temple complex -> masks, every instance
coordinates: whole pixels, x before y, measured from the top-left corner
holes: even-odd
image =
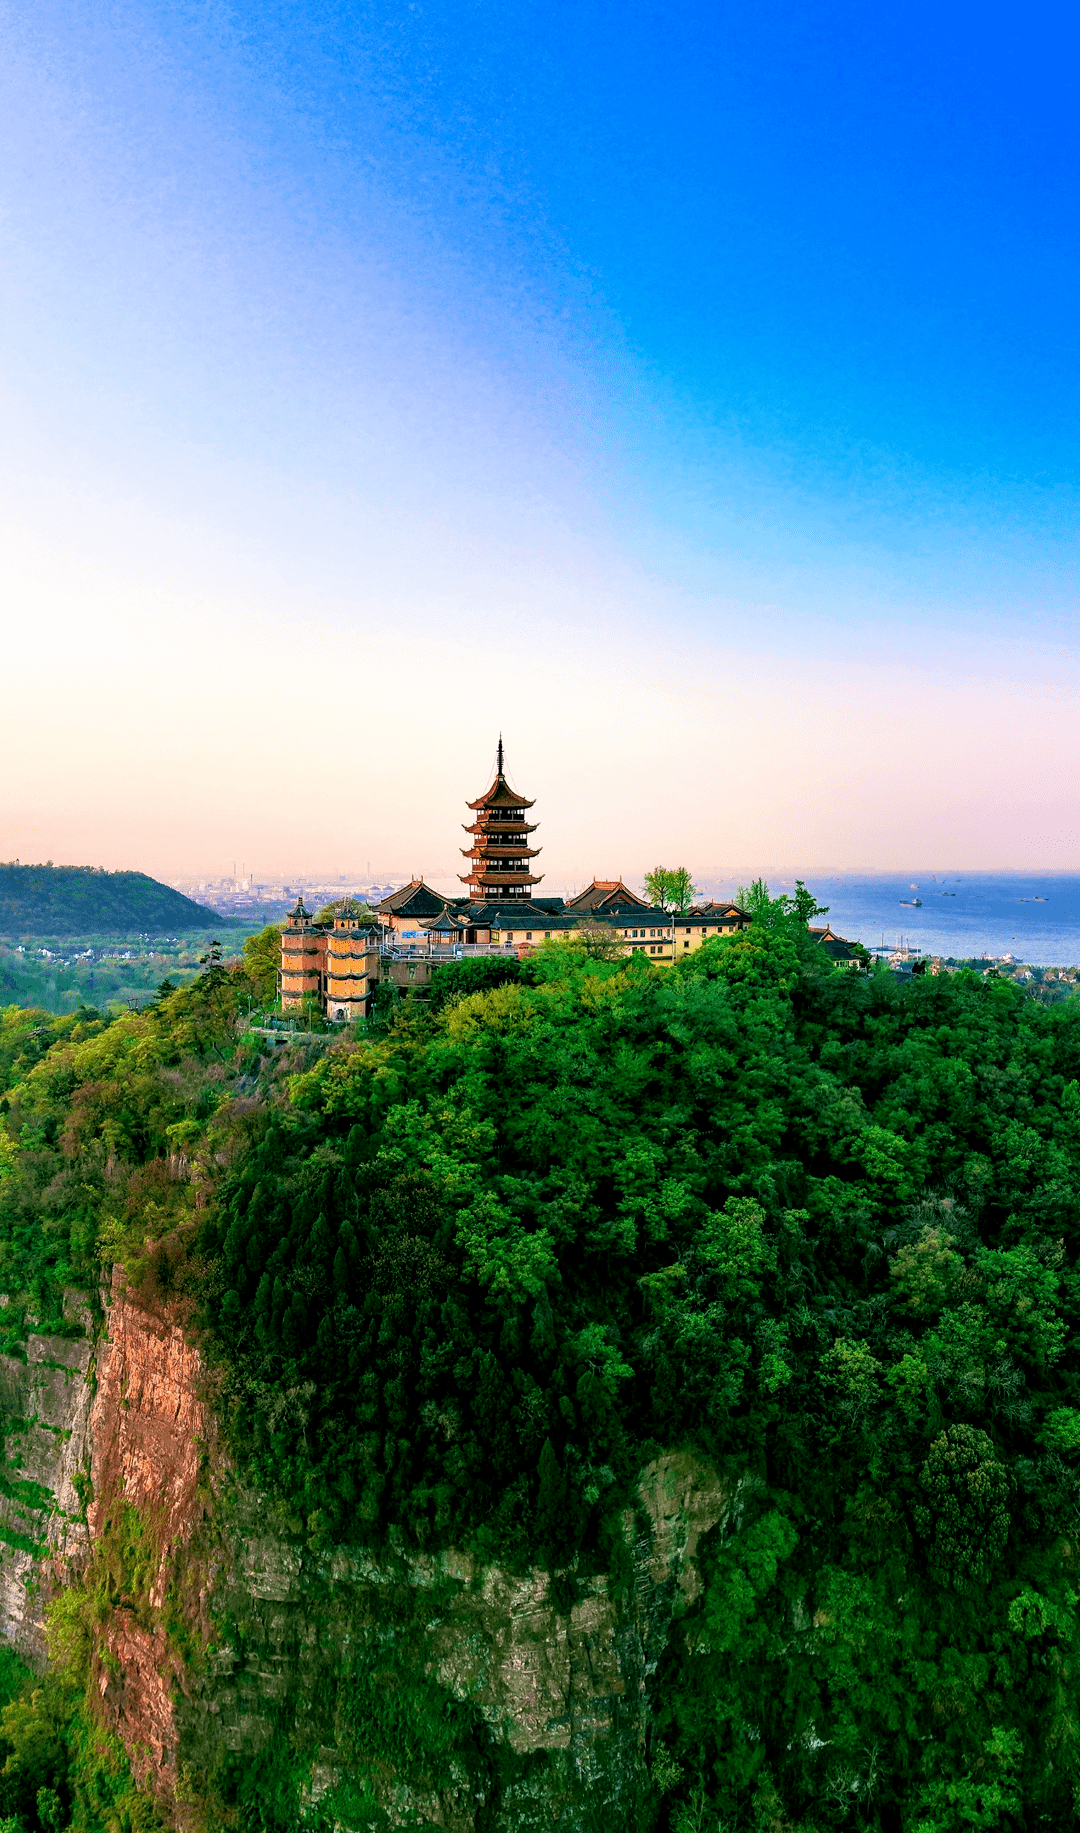
[[[281,998],[284,1009],[314,1003],[326,1016],[342,1022],[368,1014],[377,984],[389,981],[404,989],[425,987],[435,966],[470,954],[528,953],[547,940],[582,938],[624,954],[644,953],[658,965],[671,962],[715,935],[735,933],[750,921],[736,904],[698,906],[677,916],[655,907],[619,880],[596,880],[569,900],[533,895],[542,878],[531,870],[540,850],[528,844],[538,825],[527,817],[535,803],[512,789],[505,775],[503,741],[499,738],[495,779],[485,794],[466,805],[474,819],[463,827],[471,845],[461,849],[470,869],[460,877],[469,895],[451,899],[416,878],[382,900],[372,912],[348,897],[314,918],[299,899],[282,932]]]

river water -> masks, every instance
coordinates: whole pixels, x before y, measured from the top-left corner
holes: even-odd
[[[806,875],[807,886],[829,910],[828,921],[839,934],[870,947],[908,945],[923,952],[959,958],[1008,955],[1035,966],[1068,966],[1080,964],[1080,875],[1042,875],[1035,873],[931,873],[914,870],[893,874]],[[735,881],[711,881],[707,888],[714,895],[734,895]],[[772,893],[794,890],[794,880],[769,880]],[[904,900],[921,899],[921,908],[905,907]]]

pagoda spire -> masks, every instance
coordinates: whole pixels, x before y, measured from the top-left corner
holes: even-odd
[[[517,794],[506,782],[504,744],[500,733],[497,750],[497,775],[485,795],[467,805],[477,817],[465,830],[472,842],[470,848],[461,850],[470,865],[470,873],[460,875],[462,882],[470,887],[473,901],[499,901],[531,897],[531,887],[541,879],[530,872],[530,862],[540,850],[528,846],[527,837],[536,831],[536,824],[527,823],[525,811],[533,806],[531,801]]]

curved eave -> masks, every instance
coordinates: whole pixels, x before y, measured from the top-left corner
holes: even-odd
[[[461,824],[464,832],[488,835],[494,835],[502,831],[502,824],[491,823],[484,821],[480,821],[470,824]],[[524,822],[519,823],[515,822],[511,831],[515,833],[526,833],[535,832],[540,823],[533,824]]]
[[[543,849],[523,848],[501,848],[488,850],[472,849],[459,849],[462,857],[476,859],[479,864],[496,854],[501,858],[524,859],[536,857]]]
[[[467,803],[468,807],[475,810],[495,806],[528,808],[534,805],[533,801],[523,797],[511,790],[503,777],[497,777],[494,783],[482,797]]]
[[[543,875],[515,875],[481,874],[474,873],[467,875],[459,875],[459,882],[474,885],[486,891],[490,891],[500,887],[513,889],[542,882]]]

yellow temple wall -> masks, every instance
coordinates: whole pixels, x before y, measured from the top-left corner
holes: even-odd
[[[320,994],[326,961],[326,936],[310,931],[291,931],[287,928],[282,934],[281,957],[281,1001],[283,1006],[301,1004],[307,996]]]
[[[733,920],[726,922],[703,922],[699,919],[693,920],[677,918],[675,922],[675,958],[694,952],[714,936],[736,934],[747,926],[749,919]]]
[[[368,936],[342,929],[334,929],[328,937],[324,1008],[330,1017],[352,1019],[367,1014],[369,997],[378,981],[380,957],[378,947]]]

